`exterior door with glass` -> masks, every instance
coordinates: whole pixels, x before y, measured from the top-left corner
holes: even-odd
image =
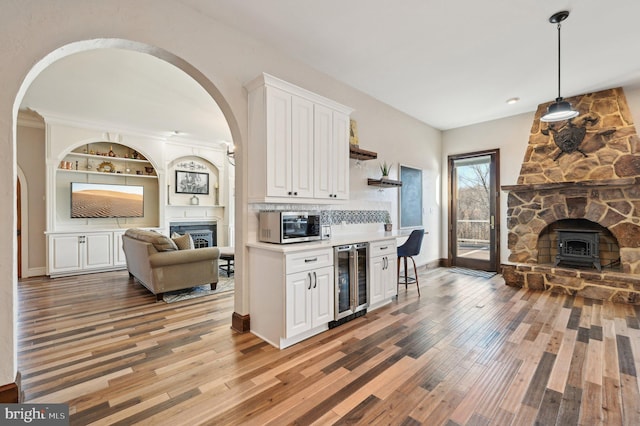
[[[499,150],[486,151],[452,156],[449,157],[449,194],[450,198],[449,219],[449,263],[453,266],[489,271],[496,271],[499,264],[499,176],[498,172]]]

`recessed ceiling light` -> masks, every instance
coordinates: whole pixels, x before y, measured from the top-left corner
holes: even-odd
[[[518,103],[517,102],[521,99],[518,97],[514,97],[509,99],[506,101],[506,103],[511,105],[512,104]]]

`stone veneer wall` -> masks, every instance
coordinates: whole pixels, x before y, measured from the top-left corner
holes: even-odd
[[[554,140],[553,131],[548,131],[549,125],[539,120],[549,104],[540,105],[536,114],[517,185],[501,187],[508,192],[508,246],[511,252],[508,263],[501,266],[507,285],[543,290],[544,289],[582,295],[586,297],[632,303],[640,303],[640,215],[640,142],[622,89],[618,88],[567,99],[581,112],[573,122],[586,128],[585,138],[579,147],[586,155],[579,152],[563,153]],[[561,219],[587,219],[608,229],[617,240],[620,250],[621,272],[586,270],[538,264],[538,239],[542,231],[551,224]],[[566,122],[550,125],[559,131]]]
[[[597,119],[597,123],[593,124],[586,123],[586,134],[580,147],[586,156],[576,151],[572,153],[563,153],[557,160],[553,159],[562,152],[555,142],[552,134],[544,135],[549,125],[540,121],[540,117],[546,110],[548,104],[539,105],[532,127],[528,145],[517,183],[522,185],[533,184],[574,182],[617,179],[627,177],[640,177],[640,142],[622,88],[618,88],[566,99],[581,113],[572,121],[580,126],[585,118]]]

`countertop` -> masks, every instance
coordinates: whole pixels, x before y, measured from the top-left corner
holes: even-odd
[[[292,253],[296,252],[330,248],[347,244],[352,244],[356,243],[381,241],[408,237],[412,230],[398,230],[387,232],[376,232],[356,233],[344,234],[336,236],[332,236],[330,239],[310,242],[283,244],[278,244],[259,242],[251,242],[247,244],[248,247],[285,253]]]

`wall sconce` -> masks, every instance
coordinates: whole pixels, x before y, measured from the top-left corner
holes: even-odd
[[[227,150],[226,154],[229,162],[231,165],[235,166],[235,145],[231,143],[228,143],[227,146]]]

